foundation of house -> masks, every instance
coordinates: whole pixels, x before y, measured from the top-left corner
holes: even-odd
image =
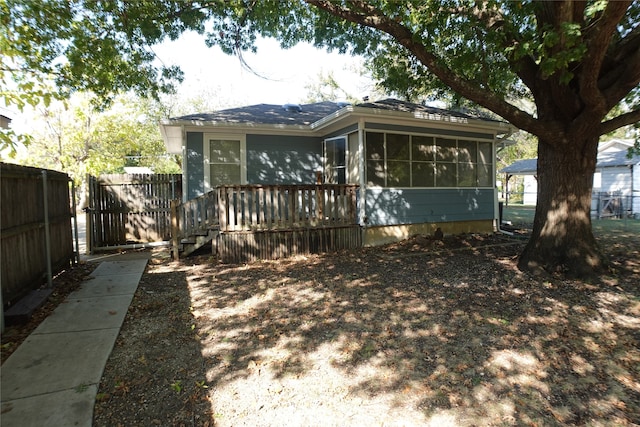
[[[444,235],[451,234],[478,233],[492,233],[495,231],[494,220],[479,220],[475,221],[468,221],[446,222],[396,225],[390,226],[368,227],[363,230],[363,245],[369,247],[392,243],[404,240],[416,235],[426,235],[433,236],[437,229],[440,228]]]

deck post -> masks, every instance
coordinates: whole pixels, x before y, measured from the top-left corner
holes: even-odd
[[[179,252],[180,232],[179,221],[178,208],[179,202],[176,198],[170,201],[171,217],[171,228],[172,250],[172,256],[174,260],[179,260]]]

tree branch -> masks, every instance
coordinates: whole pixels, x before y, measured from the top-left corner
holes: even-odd
[[[598,80],[609,45],[620,21],[632,0],[614,1],[609,2],[600,19],[596,22],[594,26],[589,28],[589,34],[585,41],[587,46],[587,52],[582,62],[587,66],[582,67],[579,78],[580,96],[585,104],[591,106],[601,106],[600,108],[605,109],[606,102],[598,86]]]
[[[640,109],[634,110],[611,119],[600,124],[599,131],[599,136],[613,131],[622,127],[634,124],[640,122]]]
[[[614,84],[620,77],[628,65],[628,58],[634,55],[640,48],[640,26],[632,31],[622,40],[610,49],[605,58],[598,83],[599,88],[604,91]]]
[[[344,8],[337,3],[328,0],[304,0],[309,4],[318,8],[332,15],[360,25],[367,26],[385,32],[391,36],[411,53],[437,77],[444,83],[461,95],[487,108],[507,120],[516,127],[537,135],[551,137],[562,131],[561,123],[541,123],[531,115],[519,109],[491,91],[480,87],[476,84],[461,77],[451,69],[442,65],[444,63],[438,57],[427,49],[424,44],[418,41],[413,32],[400,23],[388,17],[364,1],[355,1],[351,3],[355,9]]]
[[[603,91],[607,104],[607,108],[610,109],[617,104],[634,88],[640,83],[640,48],[639,46],[633,54],[623,59],[620,63],[618,71],[618,79]]]

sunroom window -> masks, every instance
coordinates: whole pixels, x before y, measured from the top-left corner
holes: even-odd
[[[375,132],[367,132],[365,146],[366,154],[367,180],[368,186],[393,187],[489,187],[493,185],[493,177],[492,146],[490,142],[429,136]]]
[[[384,134],[380,133],[367,133],[366,140],[366,171],[367,181],[369,186],[386,186],[386,181],[385,179],[386,175],[384,141]]]
[[[409,135],[393,134],[386,134],[387,158],[387,186],[402,187],[406,187],[411,186],[410,151]]]

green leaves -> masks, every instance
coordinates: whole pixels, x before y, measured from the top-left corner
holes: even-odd
[[[32,165],[66,171],[79,183],[88,174],[97,175],[105,173],[124,173],[124,166],[140,166],[149,167],[157,173],[180,173],[180,168],[173,157],[167,156],[157,125],[157,116],[152,102],[134,97],[118,97],[107,111],[97,112],[92,105],[93,96],[75,96],[67,103],[54,102],[49,108],[41,109],[40,116],[32,123],[41,125],[35,129],[28,151],[29,161]]]
[[[551,92],[567,94],[585,80],[593,81],[594,71],[584,61],[587,56],[590,31],[597,31],[613,3],[602,0],[551,2],[527,2],[501,1],[470,2],[461,0],[407,1],[400,8],[397,2],[385,0],[322,2],[311,0],[270,0],[256,1],[232,0],[221,2],[154,0],[96,2],[91,0],[4,0],[0,5],[0,19],[3,25],[0,35],[0,49],[3,53],[2,83],[9,80],[25,83],[16,96],[5,95],[5,102],[23,106],[67,96],[75,90],[96,93],[94,104],[104,109],[121,93],[132,92],[155,99],[164,93],[171,93],[184,76],[179,68],[156,62],[153,46],[167,39],[175,39],[188,30],[206,37],[206,42],[242,59],[242,53],[255,50],[257,37],[274,37],[286,48],[302,41],[339,52],[365,56],[384,90],[411,99],[423,99],[431,97],[468,98],[532,131],[533,116],[524,117],[515,107],[503,100],[522,97],[549,99]],[[640,17],[640,3],[632,2],[616,26],[607,26],[605,31],[613,32],[611,45],[602,47],[611,53],[597,78],[607,81],[606,88],[620,78],[622,63],[629,54]],[[566,110],[566,105],[578,105],[582,101],[576,92],[574,100],[561,100],[555,108]],[[48,82],[49,90],[37,91],[37,82]],[[625,97],[623,93],[610,98],[613,105]],[[602,57],[603,51],[588,54]]]
[[[557,73],[562,84],[567,84],[573,79],[574,74],[571,70],[572,64],[577,64],[583,59],[587,49],[586,43],[583,39],[582,29],[580,23],[570,22],[562,22],[559,28],[548,28],[542,35],[542,43],[535,50],[537,58],[543,78],[547,78],[552,75]]]

